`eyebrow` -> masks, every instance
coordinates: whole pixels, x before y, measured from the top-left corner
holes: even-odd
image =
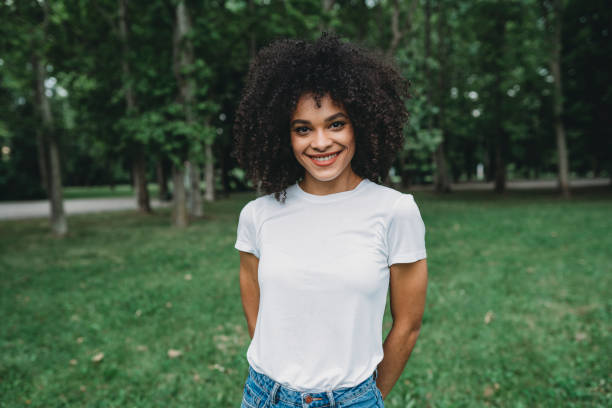
[[[340,112],[336,113],[337,114],[332,115],[325,119],[325,122],[328,122],[332,120],[336,119],[340,117],[344,117],[348,119],[348,118],[344,113]],[[290,126],[292,126],[297,123],[310,124],[311,124],[311,122],[306,120],[298,119],[294,119],[296,120],[291,121]]]

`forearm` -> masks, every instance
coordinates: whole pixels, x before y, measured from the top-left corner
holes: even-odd
[[[387,336],[383,345],[384,357],[378,366],[378,372],[377,385],[384,399],[387,396],[401,375],[416,343],[419,333],[419,328],[415,327],[411,328],[393,327]]]
[[[240,286],[243,310],[247,323],[250,338],[253,339],[259,307],[259,297],[260,297],[258,285],[250,280],[246,277],[241,276],[240,281]]]

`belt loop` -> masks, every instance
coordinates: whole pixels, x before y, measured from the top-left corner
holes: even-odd
[[[336,406],[335,401],[333,395],[333,391],[331,390],[329,391],[327,391],[328,398],[330,402],[329,401],[329,406],[330,408],[334,408]]]
[[[277,402],[278,392],[280,388],[280,383],[276,382],[275,382],[270,394],[270,399],[272,404],[276,404]]]

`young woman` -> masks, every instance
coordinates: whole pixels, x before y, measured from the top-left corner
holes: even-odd
[[[240,252],[240,290],[251,342],[246,355],[250,371],[244,385],[242,407],[384,407],[383,401],[400,376],[417,339],[424,309],[427,280],[425,227],[413,196],[380,184],[403,145],[403,126],[407,118],[405,103],[408,85],[393,65],[378,54],[325,33],[314,43],[291,39],[277,40],[260,51],[252,62],[234,125],[235,157],[264,194],[246,204],[240,212],[235,246]],[[382,322],[389,288],[393,327],[382,344]]]

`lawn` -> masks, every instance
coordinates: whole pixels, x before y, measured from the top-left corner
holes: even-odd
[[[169,209],[160,209],[148,217],[129,211],[69,217],[70,235],[61,241],[50,236],[45,219],[0,222],[0,407],[239,407],[248,367],[245,354],[250,340],[243,315],[238,280],[238,253],[233,247],[239,209],[255,195],[244,193],[205,206],[206,217],[183,231],[169,227]],[[559,202],[551,193],[513,192],[500,197],[488,192],[464,192],[441,196],[426,192],[414,192],[425,223],[430,281],[422,333],[406,369],[385,402],[386,407],[502,407],[612,406],[612,295],[612,192],[585,190],[568,202]],[[387,307],[383,335],[389,331],[391,320]]]
[[[89,186],[85,187],[75,186],[64,187],[63,194],[65,199],[88,198],[129,197],[134,195],[134,189],[128,184],[119,184],[112,188],[106,185],[100,186]],[[152,197],[157,198],[158,186],[157,184],[149,183],[148,187],[149,193]]]
[[[63,192],[64,199],[78,199],[120,197],[132,197],[135,193],[131,185],[127,184],[118,184],[111,188],[109,185],[93,186],[72,186],[64,187]],[[159,199],[159,185],[156,183],[148,183],[147,187],[150,197],[154,199]],[[168,181],[168,188],[172,191],[172,182]],[[201,184],[202,189],[205,189],[205,184],[203,181]]]

